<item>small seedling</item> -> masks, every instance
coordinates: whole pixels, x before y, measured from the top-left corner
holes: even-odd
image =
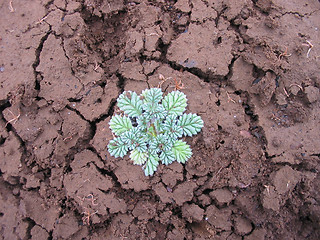
[[[153,175],[160,161],[166,165],[170,164],[175,161],[180,163],[184,163],[191,157],[192,153],[190,146],[185,142],[179,139],[184,136],[191,136],[200,132],[203,125],[203,121],[200,116],[190,113],[184,113],[187,106],[187,99],[185,94],[179,91],[173,91],[169,93],[164,97],[160,88],[151,88],[143,91],[141,95],[137,95],[135,92],[127,91],[121,94],[116,101],[119,108],[125,114],[118,115],[114,115],[109,122],[110,128],[115,136],[108,144],[108,149],[110,154],[115,157],[124,157],[130,150],[130,157],[134,164],[141,165],[146,176]]]

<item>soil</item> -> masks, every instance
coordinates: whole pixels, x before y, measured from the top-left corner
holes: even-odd
[[[320,3],[316,0],[133,0],[32,0],[23,6],[20,1],[3,0],[0,4],[0,218],[0,239],[235,239],[251,240],[276,239],[320,239],[320,93]],[[116,108],[116,98],[125,90],[140,92],[144,89],[157,86],[161,83],[166,93],[178,88],[186,94],[188,99],[188,112],[199,114],[206,124],[199,135],[185,140],[191,145],[193,155],[186,164],[160,165],[154,176],[145,177],[140,167],[133,165],[127,156],[123,159],[111,157],[106,147],[112,136],[108,123]]]

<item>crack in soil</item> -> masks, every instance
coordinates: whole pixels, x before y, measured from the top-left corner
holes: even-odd
[[[68,153],[65,158],[68,159],[72,160],[74,159],[74,155],[86,149],[90,146],[91,147],[89,143],[93,138],[96,132],[96,123],[85,119],[85,117],[77,110],[67,105],[66,108],[76,113],[80,118],[89,123],[89,129],[86,129],[84,135],[84,137],[78,139],[76,145],[70,149]]]
[[[32,65],[34,71],[35,83],[35,90],[37,90],[38,94],[40,91],[40,82],[43,78],[42,74],[36,70],[40,63],[40,56],[45,42],[48,38],[49,36],[52,32],[51,26],[49,24],[49,30],[41,39],[38,47],[35,52],[35,60],[33,64]]]

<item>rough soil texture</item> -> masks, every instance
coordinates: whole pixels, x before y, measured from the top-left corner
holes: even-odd
[[[148,0],[31,0],[27,2],[3,0],[0,4],[0,226],[0,239],[237,239],[252,240],[275,239],[320,239],[320,93],[320,3],[316,0]],[[107,124],[115,111],[115,100],[124,89],[140,92],[145,88],[157,86],[163,79],[162,89],[169,93],[177,84],[188,97],[188,111],[201,115],[205,123],[202,132],[195,137],[186,139],[193,149],[193,156],[185,165],[174,163],[168,166],[160,166],[154,177],[145,177],[140,167],[132,164],[128,158],[116,159],[108,154],[106,147],[112,135]]]

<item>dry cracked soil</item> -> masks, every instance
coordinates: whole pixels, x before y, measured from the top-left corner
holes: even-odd
[[[320,93],[320,2],[315,0],[65,0],[1,0],[0,5],[0,234],[0,239],[51,239],[197,239],[259,240],[270,239],[320,239]],[[153,177],[145,177],[139,166],[133,165],[129,158],[119,159],[110,156],[106,147],[112,136],[108,123],[116,110],[116,98],[125,90],[140,92],[144,89],[154,87],[160,84],[167,93],[178,87],[188,96],[188,112],[198,113],[206,124],[199,135],[185,140],[192,146],[193,155],[185,165],[176,163],[166,166],[161,165]]]

